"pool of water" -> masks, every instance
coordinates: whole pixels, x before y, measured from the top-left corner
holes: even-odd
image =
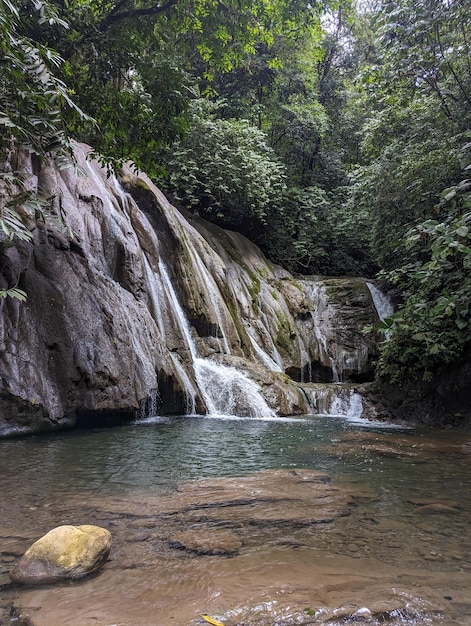
[[[191,417],[150,419],[128,426],[108,430],[76,431],[0,442],[0,581],[5,624],[19,622],[6,617],[11,605],[35,626],[112,626],[191,626],[207,623],[200,617],[208,612],[227,626],[270,626],[359,623],[471,625],[471,505],[468,497],[471,485],[471,435],[464,433],[419,431],[352,422],[339,418],[312,417],[268,420]],[[76,583],[36,588],[10,587],[7,573],[26,548],[49,529],[64,523],[95,523],[109,528],[114,538],[110,560],[96,577]],[[225,530],[238,538],[240,549],[231,557],[176,548],[175,538],[188,531],[214,536]],[[296,482],[284,492],[282,480],[306,469],[318,472],[320,491],[297,493]]]

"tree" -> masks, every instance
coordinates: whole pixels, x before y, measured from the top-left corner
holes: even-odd
[[[286,176],[282,164],[277,161],[274,153],[267,143],[265,134],[244,120],[225,120],[217,117],[218,106],[204,100],[195,100],[191,108],[189,128],[186,136],[160,152],[159,157],[168,173],[168,180],[162,180],[162,184],[171,192],[175,200],[182,206],[221,226],[239,231],[256,241],[273,215],[280,209]]]
[[[113,3],[97,0],[51,0],[71,27],[66,38],[53,26],[41,34],[43,43],[51,41],[65,60],[62,78],[73,92],[78,104],[99,123],[95,127],[72,115],[67,118],[68,128],[73,135],[92,144],[97,151],[118,161],[132,159],[152,175],[159,174],[155,156],[160,146],[182,136],[189,126],[186,115],[189,101],[202,89],[210,92],[218,76],[232,71],[253,55],[260,42],[271,48],[277,33],[306,29],[318,21],[320,3],[311,4],[298,0],[228,0],[222,3],[211,0],[170,0],[161,3],[148,0],[123,0]]]
[[[471,117],[470,94],[471,76],[468,52],[471,33],[471,21],[462,1],[445,3],[440,0],[424,0],[419,3],[403,0],[394,3],[388,0],[381,2],[369,20],[377,34],[374,47],[362,61],[355,107],[368,111],[362,131],[360,166],[354,169],[352,178],[355,201],[359,207],[370,212],[372,229],[371,247],[378,264],[390,269],[402,263],[407,250],[396,245],[397,240],[403,236],[413,224],[432,217],[442,189],[456,180],[460,170],[460,148],[465,143]]]
[[[86,117],[69,96],[66,86],[57,76],[62,60],[55,50],[24,34],[34,24],[37,29],[46,24],[66,28],[66,23],[58,17],[57,12],[44,0],[27,1],[19,8],[10,0],[0,0],[0,242],[0,247],[12,246],[17,239],[28,240],[32,238],[31,229],[37,219],[42,216],[46,201],[40,191],[36,192],[27,189],[23,173],[15,169],[15,154],[24,150],[40,162],[51,156],[61,168],[70,164],[71,148],[63,119],[64,108],[69,108],[82,118]],[[26,294],[15,286],[0,291],[0,297],[11,296],[24,299]]]

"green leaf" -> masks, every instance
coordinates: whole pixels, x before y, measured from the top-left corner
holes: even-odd
[[[0,298],[5,298],[10,297],[18,300],[24,302],[26,302],[27,298],[27,296],[26,292],[16,287],[5,290],[0,290]]]

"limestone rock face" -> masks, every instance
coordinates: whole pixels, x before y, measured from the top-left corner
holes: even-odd
[[[90,525],[75,526],[63,525],[52,530],[33,544],[21,558],[10,574],[11,580],[16,583],[31,584],[46,584],[68,579],[78,579],[95,572],[100,569],[107,559],[110,551],[111,543],[111,535],[109,531],[101,527]]]
[[[25,154],[20,167],[31,189],[40,188],[53,200],[50,219],[36,227],[33,242],[20,242],[14,247],[0,246],[0,290],[17,285],[29,295],[26,303],[9,298],[0,301],[0,437],[86,424],[91,425],[119,418],[126,422],[140,413],[178,414],[208,412],[208,403],[194,367],[196,358],[235,364],[257,381],[268,405],[281,415],[311,412],[302,383],[363,382],[371,380],[378,336],[362,333],[364,326],[375,327],[377,316],[365,280],[309,277],[298,280],[282,268],[272,265],[255,245],[239,234],[228,231],[176,210],[145,174],[135,175],[129,166],[124,168],[119,181],[88,156],[90,148],[76,144],[75,155],[81,174],[77,175],[73,168],[60,171],[47,164],[38,172]],[[234,411],[244,417],[246,402]]]

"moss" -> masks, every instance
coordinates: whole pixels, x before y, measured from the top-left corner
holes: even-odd
[[[302,293],[304,294],[304,291],[302,286],[300,282],[297,280],[293,278],[287,278],[283,280],[287,280],[289,282]]]
[[[261,282],[260,278],[263,278],[263,272],[258,271],[258,274],[251,268],[244,263],[240,263],[241,266],[245,271],[248,275],[251,281],[250,284],[245,284],[248,290],[251,297],[252,303],[252,307],[255,314],[258,315],[259,311],[259,298],[261,290]]]
[[[259,311],[259,299],[261,288],[261,284],[260,279],[256,278],[252,280],[251,284],[247,285],[247,288],[250,294],[252,301],[252,307],[255,314],[258,315]]]
[[[226,298],[224,293],[224,298],[227,308],[236,328],[242,350],[245,355],[251,355],[251,343],[249,339],[244,326],[241,320],[238,309],[234,304],[234,303],[231,297]]]
[[[365,299],[369,299],[369,290],[363,279],[348,278],[344,280],[336,278],[334,279],[326,279],[322,281],[322,284],[328,297],[334,304],[338,304],[342,306],[351,306],[359,303],[363,303]]]
[[[67,550],[60,554],[57,559],[57,564],[65,570],[70,570],[76,568],[82,562],[84,557],[87,553],[89,548],[90,538],[89,534],[82,532],[77,532],[69,541],[67,545]]]
[[[298,348],[297,342],[293,342],[297,335],[292,328],[288,317],[281,312],[277,311],[276,315],[278,320],[278,326],[276,338],[276,344],[282,353],[294,358],[297,356]]]

